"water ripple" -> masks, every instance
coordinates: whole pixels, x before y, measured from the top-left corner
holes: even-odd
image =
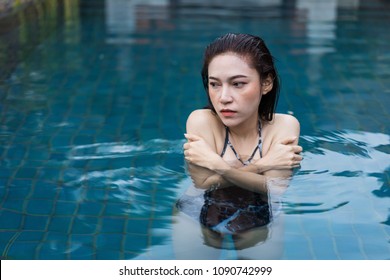
[[[390,143],[390,136],[386,134],[351,130],[343,130],[341,131],[323,131],[317,135],[303,135],[301,143],[304,149],[301,167],[296,173],[284,198],[284,211],[289,214],[304,214],[323,213],[335,211],[340,211],[344,213],[361,213],[361,206],[376,208],[369,213],[379,213],[375,217],[380,223],[388,217],[384,213],[388,213],[388,189],[389,185],[388,176],[390,161],[390,155],[387,149]],[[364,215],[354,218],[364,222]]]
[[[126,142],[94,143],[96,144],[81,145],[72,147],[68,153],[68,159],[73,160],[110,159],[124,157],[132,157],[145,155],[168,154],[178,154],[182,153],[182,145],[184,144],[184,140],[174,140],[154,139],[138,145],[132,143]]]

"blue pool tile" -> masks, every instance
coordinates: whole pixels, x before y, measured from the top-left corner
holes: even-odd
[[[133,220],[128,220],[125,232],[127,233],[143,235],[147,235],[149,233],[150,227],[150,223],[151,221],[147,219],[135,219]]]
[[[7,210],[14,211],[21,213],[22,213],[25,207],[25,202],[23,198],[11,199],[9,198],[3,203],[2,208]]]
[[[56,201],[55,204],[55,208],[53,212],[55,212],[52,214],[61,215],[73,215],[76,211],[78,204],[79,203],[68,201]]]
[[[69,236],[70,235],[66,232],[47,231],[46,231],[45,236],[43,241],[46,242],[58,242],[67,243]]]
[[[64,187],[60,189],[60,192],[58,196],[58,200],[60,201],[73,202],[77,202],[81,200],[82,200],[83,189],[81,188],[74,187],[65,185]]]
[[[0,252],[5,252],[6,249],[13,238],[13,237],[19,233],[19,231],[12,230],[9,230],[5,231],[0,231]]]
[[[22,167],[21,169],[20,167],[15,175],[15,178],[23,179],[27,179],[34,178],[36,176],[37,172],[37,168],[27,167]]]
[[[136,258],[139,254],[140,253],[126,252],[122,255],[125,257],[122,257],[126,260],[128,260]]]
[[[51,165],[57,164],[55,165],[60,166],[63,162],[67,160],[67,154],[66,154],[62,152],[54,152],[50,154],[49,163]]]
[[[43,215],[48,215],[52,213],[53,209],[53,202],[52,200],[38,199],[32,199],[27,202],[26,212],[30,214]]]
[[[84,175],[84,171],[76,168],[68,168],[64,170],[63,173],[62,177],[65,182],[74,181],[78,179]]]
[[[85,245],[86,244],[74,244],[72,243],[68,246],[70,246],[69,258],[73,260],[89,260],[94,259],[94,256],[96,251],[93,247]]]
[[[315,259],[326,260],[335,260],[339,259],[339,257],[335,249],[335,243],[333,239],[330,235],[324,234],[325,235],[311,237],[311,245]]]
[[[100,202],[87,201],[80,203],[79,206],[77,213],[81,215],[85,215],[100,216],[103,210],[104,205]]]
[[[125,251],[134,252],[139,252],[147,248],[147,247],[149,243],[149,237],[146,235],[141,235],[127,234],[125,240],[124,245],[124,249]]]
[[[34,189],[31,195],[29,196],[33,199],[38,199],[55,200],[58,194],[59,188],[57,184],[50,182],[43,181],[37,180],[34,185]]]
[[[335,250],[336,250],[339,257],[344,260],[348,260],[367,259],[366,255],[362,252],[361,244],[358,238],[353,236],[336,236],[334,237],[336,245],[335,243]]]
[[[17,241],[20,242],[34,242],[32,241],[38,242],[44,239],[45,232],[43,231],[28,231],[25,230],[21,231],[17,238]]]
[[[285,220],[285,229],[286,233],[296,235],[300,235],[300,234],[304,235],[304,233],[302,223],[302,217],[298,215],[287,215],[286,219]]]
[[[375,260],[386,260],[390,259],[390,242],[386,243],[388,244],[384,244],[381,242],[375,242],[375,240],[369,240],[371,241],[366,240],[368,241],[363,241],[363,250],[368,259]]]
[[[6,256],[10,259],[21,260],[32,260],[36,259],[36,255],[37,249],[40,247],[39,243],[33,242],[14,242],[7,252]]]
[[[123,259],[123,253],[119,251],[115,250],[104,250],[100,251],[97,251],[95,254],[95,258],[98,260],[118,260]]]
[[[69,232],[70,227],[72,223],[72,217],[62,217],[54,216],[50,218],[50,220],[48,228],[49,231],[58,232],[62,232],[66,233]]]
[[[9,188],[11,192],[13,189],[17,189],[21,190],[24,189],[26,193],[28,191],[26,190],[31,190],[33,186],[33,182],[35,181],[28,179],[14,179],[9,181],[8,183],[10,187]]]
[[[5,209],[1,210],[0,211],[0,229],[8,229],[12,230],[13,229],[17,229],[21,228],[22,223],[23,219],[23,215],[21,213],[17,213],[12,211],[4,210]]]
[[[125,236],[126,235],[122,234],[102,233],[97,236],[96,241],[96,247],[100,249],[107,249],[112,250],[121,248],[122,245],[125,237]]]
[[[344,223],[340,222],[332,222],[330,226],[331,228],[331,232],[336,236],[355,236],[356,233],[355,232],[351,223],[349,222]]]
[[[0,183],[0,199],[3,199],[6,195],[8,192],[8,188],[7,188],[3,185]],[[0,179],[1,181],[1,177]]]
[[[22,160],[24,157],[25,159],[26,152],[26,148],[21,146],[13,146],[9,148],[7,154],[7,159],[20,160]]]
[[[99,223],[99,219],[96,217],[78,216],[78,217],[74,219],[73,224],[71,228],[71,232],[74,234],[93,234],[97,232],[98,227]]]
[[[56,148],[60,148],[67,147],[71,145],[71,141],[72,137],[68,134],[62,135],[64,134],[58,134],[54,136],[53,136],[50,141],[51,144],[54,149]]]
[[[4,178],[7,179],[11,177],[11,174],[12,176],[15,172],[15,169],[13,168],[11,168],[3,166],[0,169],[0,178]]]
[[[86,168],[90,170],[107,170],[109,167],[107,159],[103,159],[105,158],[101,159],[98,159],[90,160],[86,162],[85,167]]]
[[[89,135],[76,135],[72,140],[72,145],[86,145],[94,143],[94,137]]]
[[[107,204],[106,202],[105,208],[103,214],[105,216],[117,216],[122,217],[120,216],[126,217],[129,213],[130,217],[132,214],[130,208],[131,210],[131,206],[129,203],[121,202],[114,203],[108,202]]]
[[[99,203],[100,205],[104,205],[101,203],[105,200],[107,191],[104,189],[96,188],[94,187],[99,187],[89,183],[88,184],[88,188],[85,193],[85,200],[90,202],[91,203]]]
[[[40,169],[40,171],[38,175],[36,177],[41,180],[53,181],[55,182],[60,181],[63,170],[60,168],[51,167],[45,166],[44,168]],[[47,162],[46,165],[48,164]]]
[[[110,161],[110,167],[113,169],[125,168],[129,166],[132,161],[132,158],[128,157],[122,157],[114,160]]]
[[[46,160],[42,160],[26,159],[28,160],[24,160],[24,166],[28,166],[29,168],[33,168],[38,169],[45,165]]]
[[[77,246],[77,244],[82,244],[86,246],[94,247],[94,246],[96,239],[96,234],[71,234],[73,235],[69,235],[69,242],[75,246]]]
[[[104,217],[102,220],[101,229],[100,227],[100,232],[105,233],[118,233],[123,234],[124,232],[125,220],[126,222],[125,218],[116,218]]]
[[[48,241],[50,242],[45,242],[40,244],[39,249],[37,253],[37,258],[41,260],[66,260],[68,256],[67,251],[68,251],[68,247],[66,243],[59,241]]]
[[[304,236],[296,235],[292,235],[290,234],[286,239],[284,245],[285,243],[284,259],[306,260],[309,260],[314,258],[311,246],[310,240]]]
[[[30,148],[28,153],[27,158],[31,160],[39,160],[41,161],[46,160],[50,157],[50,153],[48,149],[45,147],[34,147]]]
[[[49,220],[47,216],[37,216],[27,215],[26,214],[25,219],[23,226],[23,230],[30,230],[34,231],[35,230],[42,231],[46,231],[48,222]]]
[[[80,170],[85,169],[88,164],[89,161],[87,160],[71,160],[73,161],[68,161],[68,166],[69,168],[78,169]]]
[[[357,235],[358,236],[363,240],[367,240],[371,239],[374,240],[378,239],[379,240],[383,240],[387,235],[384,230],[384,229],[383,225],[379,224],[365,224],[357,223],[353,225],[353,227]]]

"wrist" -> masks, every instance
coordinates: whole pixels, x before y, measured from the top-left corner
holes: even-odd
[[[217,172],[215,171],[223,167],[225,162],[219,155],[215,154],[216,155],[211,155],[208,160],[207,168],[212,171]]]
[[[264,163],[264,159],[262,158],[260,159],[253,164],[254,165],[256,169],[256,173],[259,174],[264,173],[264,172],[269,170],[272,168],[267,167]]]
[[[226,173],[230,171],[232,167],[225,162],[225,161],[221,159],[222,160],[218,163],[213,170],[219,175],[223,177]]]

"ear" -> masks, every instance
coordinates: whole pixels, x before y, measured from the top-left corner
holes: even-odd
[[[263,95],[264,95],[271,91],[273,87],[273,80],[274,80],[272,76],[270,75],[268,75],[261,83],[261,90]]]

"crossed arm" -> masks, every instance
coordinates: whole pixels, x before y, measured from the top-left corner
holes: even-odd
[[[206,135],[203,137],[196,134],[185,134],[188,142],[184,144],[184,155],[188,166],[188,170],[196,187],[204,189],[215,187],[224,187],[233,185],[238,186],[251,191],[267,194],[267,181],[271,178],[276,177],[287,178],[291,176],[292,168],[299,166],[302,159],[301,154],[302,148],[298,146],[299,128],[299,124],[294,118],[295,128],[290,126],[291,131],[280,133],[280,137],[273,143],[265,156],[249,165],[240,168],[232,167],[220,157],[212,147],[210,139]],[[190,130],[187,124],[187,131],[193,130],[190,124]],[[287,134],[291,136],[284,136]]]

